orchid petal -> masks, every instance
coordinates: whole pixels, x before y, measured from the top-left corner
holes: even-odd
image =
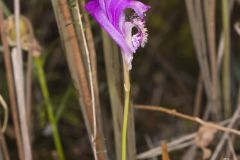
[[[129,46],[125,43],[125,40],[123,36],[110,22],[107,17],[101,9],[99,4],[97,2],[93,1],[90,1],[85,7],[86,9],[94,18],[101,26],[111,37],[111,38],[117,42],[117,43],[122,49],[126,54],[129,54],[133,52]]]

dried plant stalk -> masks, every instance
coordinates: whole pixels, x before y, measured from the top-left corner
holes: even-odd
[[[59,1],[52,0],[52,3],[57,21],[58,26],[61,38],[66,51],[66,55],[72,78],[75,86],[79,94],[79,102],[81,103],[81,107],[84,119],[87,129],[90,140],[91,140],[93,149],[96,147],[97,157],[98,160],[107,160],[108,158],[102,131],[101,127],[100,114],[100,108],[95,107],[97,118],[96,133],[97,133],[95,141],[92,141],[92,137],[94,128],[93,109],[92,111],[91,95],[88,80],[84,63],[81,53],[80,47],[78,43],[76,32],[74,28],[67,1],[65,0],[57,0]]]
[[[15,81],[18,106],[18,111],[21,129],[23,146],[24,150],[24,156],[25,160],[32,160],[31,142],[30,139],[28,126],[27,119],[26,108],[24,84],[23,60],[21,47],[20,32],[20,0],[14,0],[14,19],[15,23],[16,43],[16,48],[13,48],[12,52],[13,70]]]
[[[18,53],[16,48],[13,48],[11,53],[12,57],[13,69],[15,81],[16,91],[17,100],[18,104],[18,109],[19,113],[21,130],[22,136],[25,155],[25,159],[28,160],[32,159],[31,148],[31,144],[29,135],[29,131],[28,127],[26,110],[25,95],[24,87],[23,74],[23,66],[21,58],[22,58],[20,54]]]

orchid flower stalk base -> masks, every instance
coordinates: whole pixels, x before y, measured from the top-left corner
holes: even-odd
[[[123,121],[122,134],[122,160],[126,160],[127,150],[127,135],[128,121],[129,111],[130,95],[130,78],[129,74],[128,63],[127,65],[123,59],[124,76],[124,88],[125,92],[124,109]]]

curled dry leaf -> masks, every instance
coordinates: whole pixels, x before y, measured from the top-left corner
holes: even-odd
[[[203,153],[203,159],[208,159],[211,155],[211,150],[206,147],[213,141],[215,134],[217,131],[216,129],[208,126],[201,126],[199,129],[195,138],[195,143],[198,147],[202,149]]]
[[[32,56],[39,56],[41,52],[41,47],[38,42],[34,35],[32,25],[30,21],[27,17],[23,16],[21,16],[20,19],[20,34],[21,46],[23,50],[30,51],[31,49],[31,53],[34,55]],[[14,16],[12,15],[5,20],[5,24],[7,39],[10,46],[15,47],[16,45],[16,36],[15,25]]]

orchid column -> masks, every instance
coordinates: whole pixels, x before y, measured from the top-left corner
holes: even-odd
[[[90,0],[85,7],[86,9],[118,45],[121,49],[123,59],[124,73],[124,86],[125,92],[124,113],[122,135],[122,160],[126,160],[126,142],[127,126],[129,105],[130,93],[130,84],[129,71],[132,67],[131,64],[133,57],[133,55],[140,46],[143,47],[147,41],[148,33],[147,35],[147,30],[145,27],[145,21],[144,19],[145,13],[150,7],[136,0]],[[132,11],[129,15],[126,15],[125,10],[127,9],[132,9],[133,13]],[[137,29],[137,33],[132,34],[133,27]]]

